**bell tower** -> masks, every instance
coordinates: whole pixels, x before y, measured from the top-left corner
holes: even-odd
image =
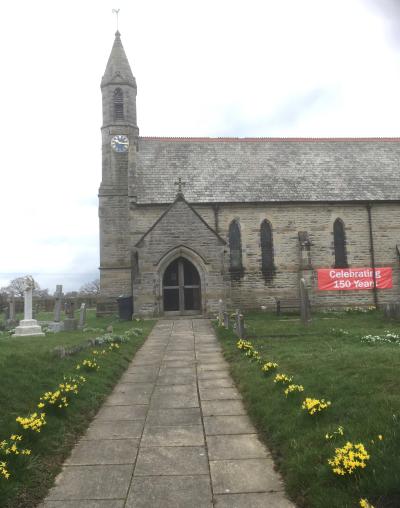
[[[100,253],[100,274],[101,296],[115,302],[115,297],[124,294],[131,294],[131,258],[129,238],[129,205],[128,188],[129,174],[133,174],[139,132],[136,116],[136,100],[137,88],[135,80],[122,44],[120,32],[117,30],[112,48],[101,83],[103,122],[101,130],[102,136],[102,180],[99,191]],[[99,306],[98,313],[102,313]]]

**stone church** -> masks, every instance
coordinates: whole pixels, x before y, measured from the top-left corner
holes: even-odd
[[[220,298],[231,308],[275,308],[276,300],[295,299],[298,295],[300,277],[307,282],[312,307],[381,304],[399,299],[400,187],[400,139],[170,138],[140,136],[136,111],[137,86],[118,32],[101,83],[103,115],[102,138],[102,180],[99,193],[101,301],[98,312],[106,312],[115,308],[116,296],[133,295],[134,315],[157,316],[167,314],[211,314],[217,311]],[[317,270],[321,268],[349,268],[354,267],[392,267],[392,289],[322,291],[318,289]]]

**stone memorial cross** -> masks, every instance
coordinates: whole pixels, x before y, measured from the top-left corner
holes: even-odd
[[[20,321],[19,327],[16,327],[14,336],[45,336],[41,328],[35,319],[32,319],[32,309],[33,291],[35,283],[32,276],[25,276],[24,303],[24,319]]]

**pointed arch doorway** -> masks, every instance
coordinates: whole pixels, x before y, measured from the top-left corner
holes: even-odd
[[[163,306],[164,312],[179,314],[199,314],[201,311],[201,287],[200,276],[198,270],[190,261],[183,257],[179,257],[170,263],[166,269],[163,276]]]

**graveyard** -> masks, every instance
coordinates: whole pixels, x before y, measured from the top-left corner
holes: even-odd
[[[331,507],[357,506],[359,500],[366,498],[376,507],[391,508],[399,506],[400,462],[400,444],[397,437],[400,430],[400,396],[396,381],[400,367],[400,328],[398,321],[373,308],[350,308],[311,313],[305,295],[301,313],[282,311],[280,315],[263,310],[244,313],[220,310],[214,325],[232,376],[244,400],[245,407],[262,440],[269,448],[277,468],[284,478],[287,493],[298,507],[324,507],[328,498]],[[2,369],[0,429],[0,442],[10,442],[8,436],[24,436],[19,449],[30,449],[30,455],[6,457],[10,478],[0,482],[0,499],[4,507],[33,507],[45,496],[62,464],[152,329],[155,321],[147,320],[120,321],[117,316],[97,318],[94,310],[70,304],[62,307],[56,302],[53,312],[38,312],[35,317],[40,330],[36,336],[15,335],[13,330],[0,332],[0,364]],[[362,467],[336,472],[331,464],[337,449],[347,444],[363,445],[366,456]],[[48,401],[59,383],[82,375],[86,378],[82,386],[77,382],[77,393],[68,397],[68,405],[49,406]],[[35,412],[46,411],[46,422],[40,432],[27,432],[18,427],[17,418],[26,418]],[[75,320],[71,329],[52,330],[49,323]],[[26,312],[12,315],[16,323],[27,318]],[[306,398],[313,402],[310,407],[303,405]],[[47,405],[45,409],[39,407],[43,400]]]
[[[14,336],[12,331],[0,331],[0,362],[2,374],[2,382],[0,386],[0,430],[0,447],[6,443],[1,450],[0,463],[6,460],[8,479],[4,475],[4,469],[0,468],[0,506],[12,508],[36,506],[47,492],[66,457],[126,368],[137,350],[143,343],[153,325],[154,321],[120,321],[117,316],[96,319],[95,309],[87,309],[84,326],[78,327],[83,313],[78,309],[68,315],[61,309],[56,310],[60,322],[70,319],[77,321],[74,330],[52,333],[45,324],[54,321],[54,312],[40,312],[35,317],[42,329],[37,336]],[[67,407],[63,402],[50,405],[44,394],[55,393],[61,384],[75,378],[78,382],[77,393],[67,393]],[[19,417],[27,417],[35,412],[46,412],[45,423],[39,432],[23,429],[15,420]],[[30,454],[23,456],[5,452],[11,442],[9,436],[22,436],[23,440],[14,443],[18,448],[30,450]],[[85,361],[94,362],[99,368],[92,369]],[[18,321],[25,317],[19,312],[15,317]],[[80,384],[79,376],[85,377],[85,382]],[[44,400],[45,407],[39,407]]]
[[[234,379],[244,398],[249,415],[271,451],[278,469],[282,472],[288,494],[298,507],[323,507],[338,508],[358,506],[359,500],[367,498],[375,507],[392,508],[400,506],[400,443],[398,437],[400,429],[400,396],[397,383],[400,366],[400,327],[397,321],[387,319],[382,312],[365,308],[351,308],[340,311],[325,311],[312,316],[312,321],[305,326],[296,314],[284,314],[280,317],[262,312],[253,312],[244,316],[244,342],[239,342],[236,314],[225,316],[230,323],[228,329],[222,318],[215,322],[215,328],[220,339]],[[364,466],[350,472],[335,472],[328,462],[335,454],[335,449],[349,443],[363,444],[369,457]],[[312,415],[302,408],[302,401],[306,398],[328,402],[326,407]]]

